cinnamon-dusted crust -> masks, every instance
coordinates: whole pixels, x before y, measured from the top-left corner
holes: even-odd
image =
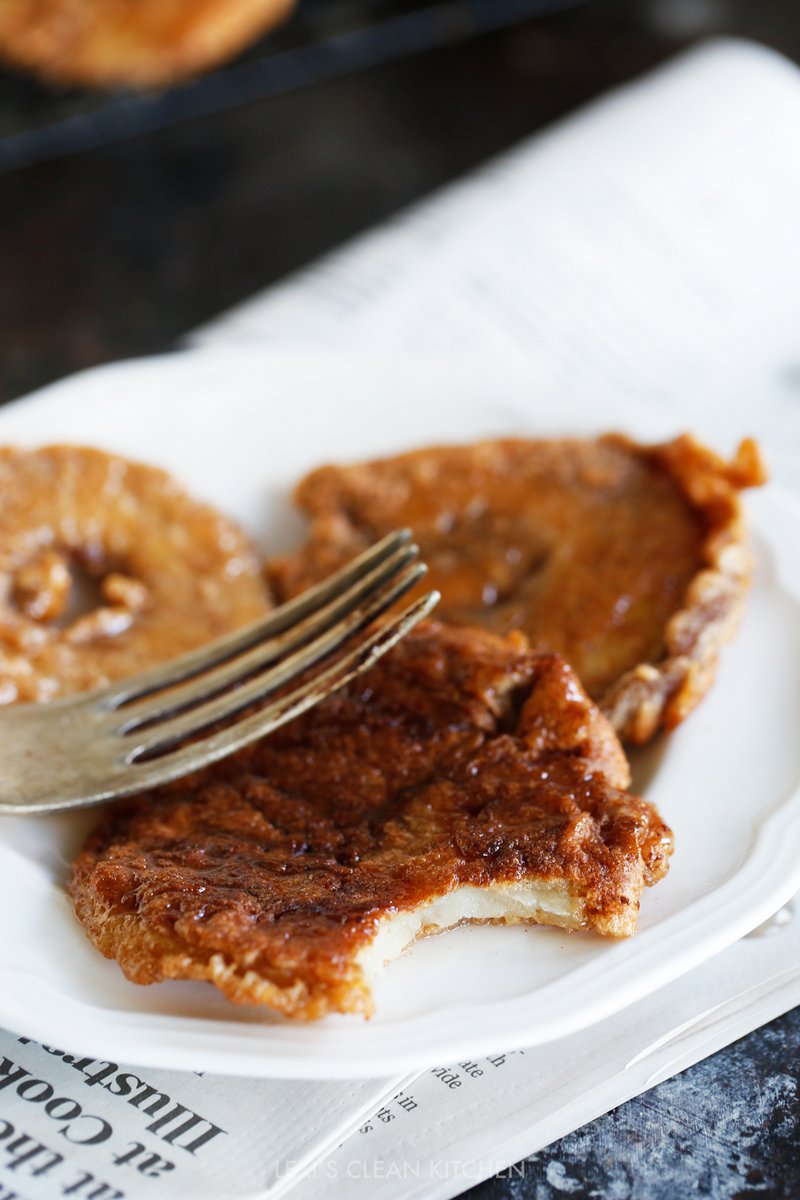
[[[2,0],[0,7],[0,55],[11,64],[31,70],[54,82],[101,86],[129,85],[141,86],[165,84],[203,70],[230,57],[287,15],[294,0]]]
[[[524,630],[534,650],[561,652],[625,739],[643,743],[660,727],[673,728],[694,706],[712,683],[719,648],[735,631],[748,587],[751,567],[739,497],[740,490],[765,479],[754,442],[745,440],[730,464],[685,435],[661,446],[642,446],[617,434],[594,439],[502,440],[467,446],[437,447],[347,467],[325,466],[309,474],[297,488],[296,501],[312,521],[308,542],[298,552],[268,564],[268,575],[280,599],[288,598],[328,574],[392,528],[411,526],[431,572],[424,583],[443,592],[437,615],[458,625],[479,625],[500,633]]]
[[[166,472],[93,449],[70,446],[56,446],[34,451],[0,448],[0,703],[40,701],[105,685],[196,648],[264,615],[270,606],[259,559],[242,530],[216,510],[191,498]],[[92,583],[97,593],[87,612],[73,613],[77,577]]]
[[[430,623],[412,632],[364,678],[258,744],[208,771],[110,809],[74,865],[69,889],[79,918],[96,946],[138,984],[174,978],[210,980],[235,1002],[263,1004],[291,1017],[313,1019],[332,1011],[370,1014],[372,971],[419,933],[469,920],[530,920],[627,937],[635,928],[641,890],[665,874],[672,836],[652,806],[628,793],[629,768],[614,733],[560,657],[530,655],[523,640]]]

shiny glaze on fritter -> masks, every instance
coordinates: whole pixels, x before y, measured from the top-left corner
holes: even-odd
[[[268,575],[280,599],[291,597],[337,568],[390,529],[411,527],[431,572],[424,583],[443,592],[438,616],[457,625],[478,625],[498,633],[523,630],[535,651],[562,653],[624,738],[643,742],[662,724],[672,728],[693,706],[711,683],[718,647],[735,629],[749,583],[750,563],[740,512],[738,490],[764,480],[754,444],[745,442],[731,465],[686,436],[660,446],[643,447],[620,435],[595,439],[505,440],[418,450],[387,459],[346,466],[321,466],[300,482],[295,499],[311,520],[310,538],[300,550],[268,565]]]
[[[479,887],[530,880],[553,887],[570,900],[570,914],[552,922],[622,937],[634,931],[641,889],[665,873],[672,836],[652,806],[628,793],[629,767],[613,732],[559,655],[531,655],[520,636],[504,640],[482,631],[429,624],[413,632],[366,676],[299,719],[217,767],[154,793],[113,807],[74,865],[70,888],[78,915],[94,943],[137,983],[171,977],[209,979],[234,1001],[264,1004],[293,1017],[313,1018],[334,1010],[370,1013],[373,1001],[358,955],[372,940],[382,919],[469,884]]]

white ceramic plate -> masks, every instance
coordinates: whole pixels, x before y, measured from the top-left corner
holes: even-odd
[[[636,756],[637,783],[674,827],[677,845],[669,876],[644,897],[639,933],[624,944],[551,929],[467,928],[419,944],[389,968],[376,989],[377,1014],[371,1021],[337,1016],[313,1025],[293,1024],[257,1010],[232,1007],[211,986],[181,983],[136,988],[89,946],[62,889],[69,859],[95,814],[0,819],[0,1024],[53,1045],[123,1062],[251,1075],[324,1078],[379,1074],[557,1039],[618,1010],[699,963],[765,919],[800,886],[800,508],[773,489],[749,498],[760,567],[741,635],[724,653],[718,682],[685,726]],[[196,492],[238,517],[270,551],[283,550],[301,538],[302,527],[289,502],[290,487],[309,468],[325,460],[346,460],[438,441],[514,433],[594,432],[614,426],[647,438],[673,432],[670,420],[643,420],[631,406],[598,413],[560,396],[557,406],[535,401],[523,377],[442,364],[214,351],[129,363],[81,375],[0,411],[0,441],[34,446],[59,440],[90,443],[164,465]]]

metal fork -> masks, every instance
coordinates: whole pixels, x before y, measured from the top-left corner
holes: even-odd
[[[433,591],[365,636],[358,636],[425,575],[407,529],[389,535],[342,570],[253,625],[166,664],[105,688],[44,704],[19,704],[0,710],[0,813],[39,813],[92,805],[169,782],[225,757],[304,712],[374,664],[435,606],[440,596]]]

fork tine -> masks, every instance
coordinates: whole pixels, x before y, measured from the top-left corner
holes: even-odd
[[[402,611],[397,617],[350,650],[321,673],[260,711],[227,728],[156,759],[148,759],[143,763],[131,763],[127,772],[120,776],[115,794],[120,795],[168,783],[188,773],[202,768],[240,749],[298,716],[372,666],[412,628],[430,613],[440,598],[440,593],[432,591]]]
[[[123,722],[118,731],[126,735],[142,727],[201,705],[232,686],[240,685],[275,660],[288,659],[296,650],[336,625],[351,612],[390,582],[392,578],[412,564],[418,553],[418,547],[406,545],[400,548],[369,571],[344,592],[281,635],[256,643],[250,650],[179,686],[123,708],[120,712]]]
[[[108,709],[113,709],[189,679],[227,661],[268,637],[277,636],[327,603],[411,540],[410,529],[401,529],[384,538],[326,580],[270,612],[265,618],[216,641],[211,645],[183,655],[162,666],[156,667],[135,677],[103,689],[96,698]]]
[[[406,568],[402,575],[376,595],[367,598],[360,606],[347,612],[340,621],[291,655],[281,659],[271,669],[261,672],[247,682],[169,720],[149,726],[138,734],[142,740],[130,751],[129,760],[145,756],[149,757],[169,748],[177,741],[192,737],[213,725],[230,719],[252,705],[261,702],[283,685],[291,681],[332,653],[370,624],[416,584],[425,574],[427,568],[420,564]]]

